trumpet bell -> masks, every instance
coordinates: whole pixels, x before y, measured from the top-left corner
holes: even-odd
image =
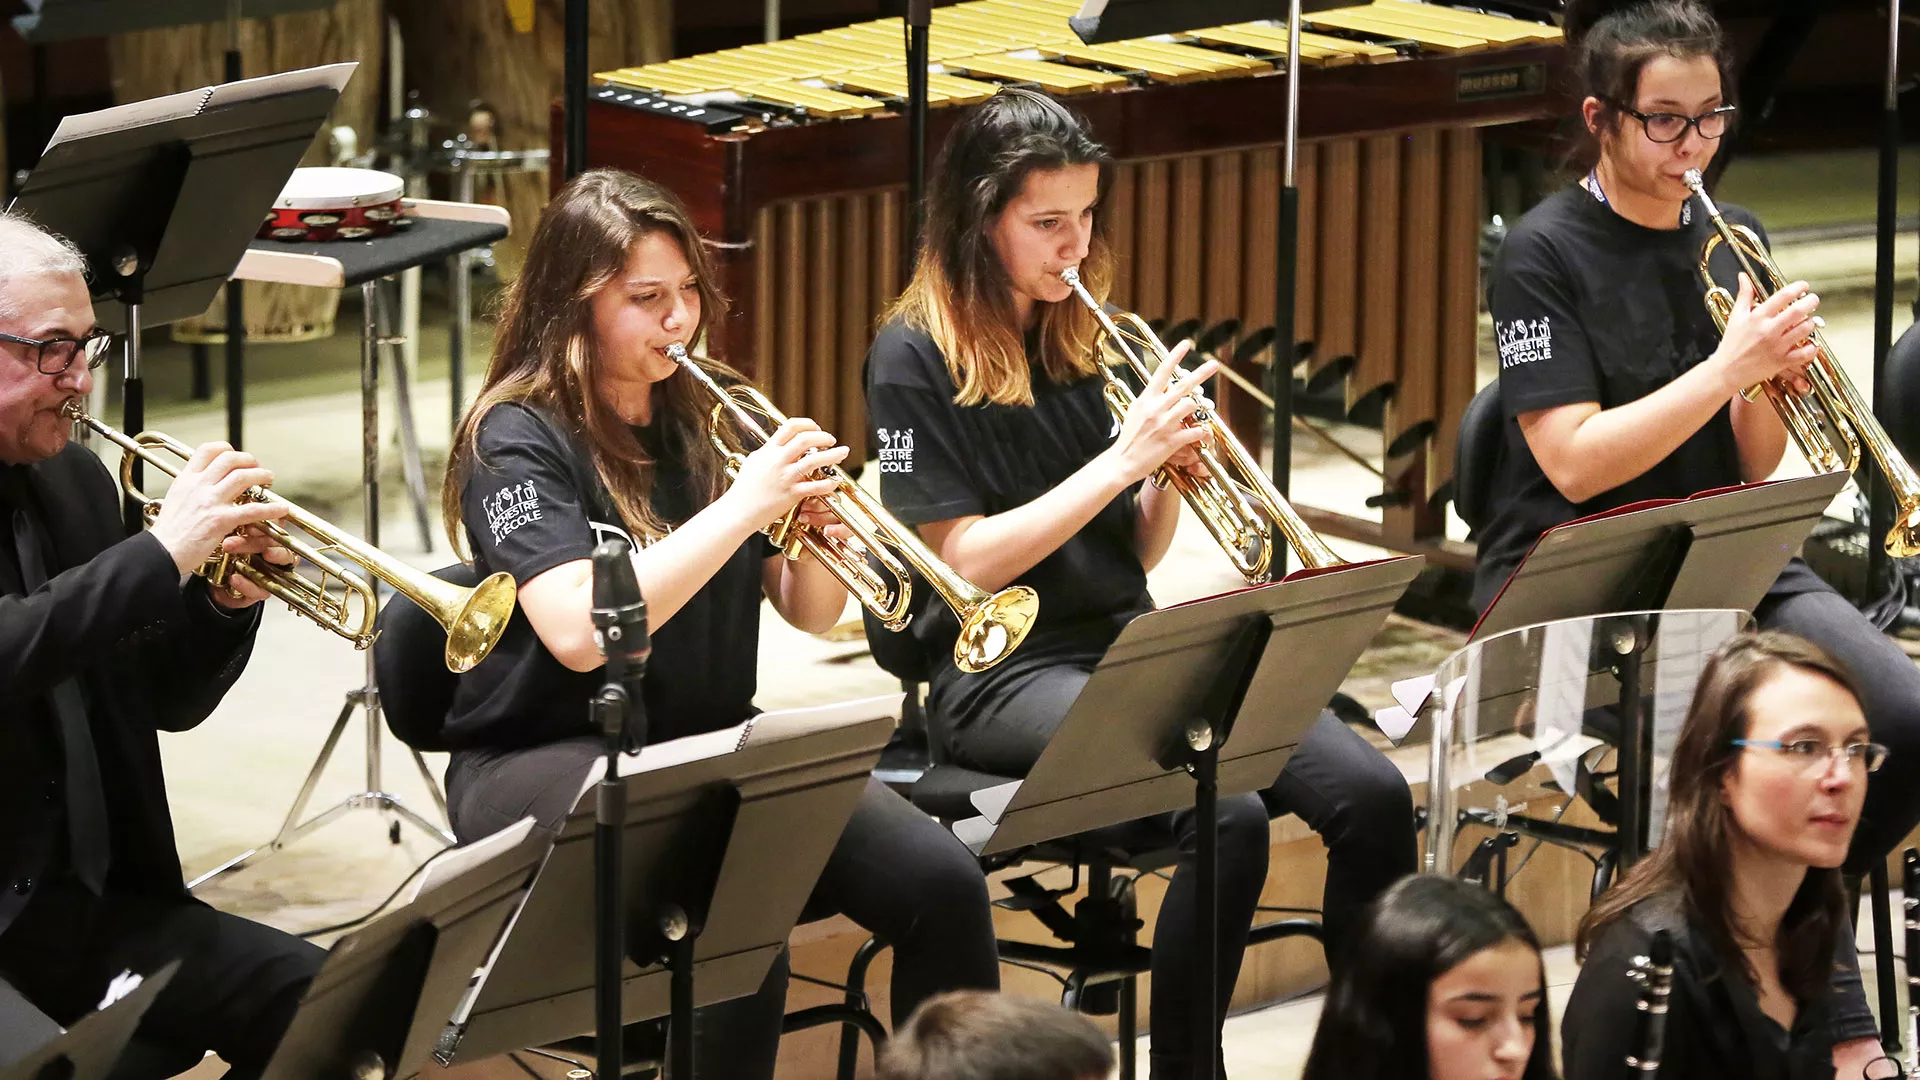
[[[517,585],[512,576],[504,572],[495,572],[470,591],[433,579],[447,591],[443,597],[435,589],[438,606],[421,605],[448,631],[444,657],[447,668],[456,674],[469,671],[489,654],[505,631],[517,602]]]
[[[1013,586],[991,595],[965,612],[954,651],[956,665],[962,672],[975,673],[991,668],[1020,646],[1037,620],[1039,605],[1037,593],[1027,586]]]

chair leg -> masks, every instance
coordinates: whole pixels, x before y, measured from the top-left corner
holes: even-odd
[[[845,1005],[849,1008],[871,1013],[870,1001],[865,990],[865,981],[872,962],[888,945],[877,937],[871,937],[859,947],[850,963],[845,990]],[[851,1029],[843,1025],[840,1034],[839,1055],[836,1076],[839,1080],[854,1080],[857,1068],[858,1040],[861,1029]],[[876,1040],[874,1048],[877,1055],[879,1044]]]
[[[1137,1017],[1138,976],[1129,976],[1122,981],[1120,989],[1120,1001],[1117,1036],[1120,1080],[1135,1080],[1136,1073]]]

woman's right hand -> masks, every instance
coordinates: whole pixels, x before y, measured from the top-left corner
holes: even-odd
[[[785,421],[764,445],[747,455],[730,489],[723,498],[732,501],[755,528],[763,528],[777,521],[803,499],[827,496],[836,489],[836,479],[816,476],[820,470],[841,464],[849,454],[849,447],[835,445],[833,437],[808,418],[792,418]]]
[[[1804,391],[1804,368],[1816,358],[1817,350],[1809,339],[1821,324],[1815,314],[1820,300],[1803,281],[1790,283],[1766,298],[1754,302],[1754,285],[1745,273],[1740,274],[1738,291],[1716,354],[1736,392],[1783,375],[1793,376]]]
[[[1115,441],[1108,451],[1119,465],[1124,479],[1128,484],[1148,478],[1177,455],[1200,445],[1208,436],[1208,428],[1186,424],[1200,405],[1193,396],[1195,389],[1218,372],[1218,361],[1210,360],[1183,375],[1180,386],[1169,385],[1188,346],[1183,341],[1157,369],[1128,410]]]

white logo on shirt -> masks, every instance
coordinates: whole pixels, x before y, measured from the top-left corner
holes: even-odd
[[[529,480],[504,488],[483,500],[483,508],[493,539],[496,545],[528,522],[541,520],[542,513],[539,495]]]
[[[1505,369],[1525,364],[1551,359],[1551,335],[1549,317],[1543,316],[1536,320],[1518,319],[1495,327],[1501,369]]]
[[[913,473],[914,434],[912,428],[888,429],[879,427],[875,433],[880,445],[878,458],[881,472]]]

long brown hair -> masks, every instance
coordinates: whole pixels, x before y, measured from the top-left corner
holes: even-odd
[[[1729,839],[1736,826],[1722,797],[1722,782],[1741,754],[1731,741],[1747,736],[1753,695],[1781,668],[1790,667],[1828,678],[1858,698],[1854,681],[1841,663],[1816,644],[1778,631],[1739,634],[1722,646],[1706,664],[1672,756],[1668,818],[1661,845],[1589,909],[1576,932],[1576,950],[1581,961],[1602,932],[1640,902],[1658,894],[1679,890],[1689,922],[1704,934],[1724,964],[1738,963],[1751,983],[1756,975],[1739,947],[1731,883],[1732,863]],[[1776,946],[1783,986],[1802,1002],[1816,999],[1830,985],[1835,937],[1849,923],[1841,871],[1810,866],[1782,921]]]
[[[652,181],[616,169],[594,169],[569,180],[547,207],[530,243],[523,270],[506,297],[498,319],[493,353],[481,392],[459,426],[451,450],[443,499],[443,522],[456,552],[463,549],[461,497],[477,458],[475,436],[487,413],[498,404],[521,403],[537,407],[589,450],[593,466],[628,531],[638,538],[657,538],[669,527],[650,508],[654,461],[624,421],[598,394],[603,362],[593,323],[592,298],[625,271],[633,244],[652,233],[668,233],[678,242],[696,279],[702,311],[692,341],[725,309],[725,300],[716,287],[713,264],[687,211],[672,193]],[[711,399],[686,373],[677,371],[657,387],[654,420],[686,455],[694,489],[716,497],[724,483],[723,465],[706,436]],[[701,361],[724,385],[741,377],[713,361]]]
[[[1598,121],[1602,132],[1616,133],[1624,116],[1618,105],[1634,106],[1640,77],[1647,64],[1662,55],[1684,60],[1702,56],[1713,57],[1720,74],[1723,100],[1733,104],[1737,84],[1724,34],[1712,11],[1698,0],[1570,0],[1563,28],[1575,54],[1573,77],[1579,98],[1594,97],[1603,102]],[[1599,162],[1599,141],[1583,125],[1569,161],[1583,173]]]
[[[989,238],[993,223],[1034,172],[1091,164],[1099,167],[1101,203],[1096,206],[1089,254],[1079,269],[1090,294],[1104,300],[1114,275],[1104,198],[1111,184],[1113,161],[1105,147],[1093,140],[1083,119],[1046,95],[1022,89],[1005,89],[958,121],[935,161],[928,186],[926,230],[910,282],[886,315],[928,334],[944,354],[961,406],[984,403],[1031,405],[1033,398],[1024,327],[1017,325],[1009,278]],[[1066,382],[1097,373],[1097,321],[1079,300],[1040,304],[1038,363],[1052,382]]]

